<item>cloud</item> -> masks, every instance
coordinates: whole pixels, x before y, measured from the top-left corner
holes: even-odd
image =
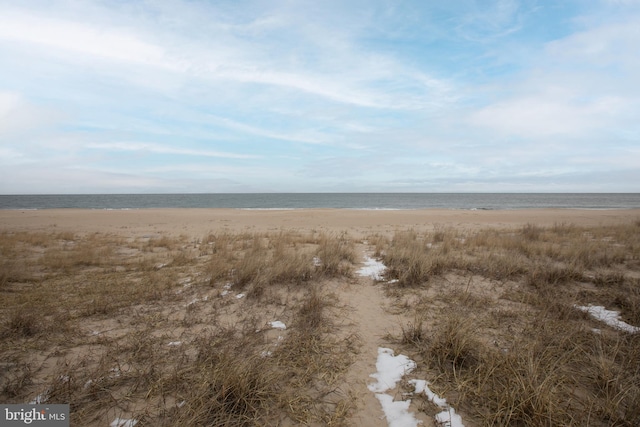
[[[210,157],[236,159],[254,159],[260,157],[255,155],[241,154],[208,150],[202,150],[161,145],[160,144],[136,142],[111,142],[109,143],[87,143],[85,147],[91,149],[95,149],[113,151],[138,151],[159,154],[171,154],[202,157]]]
[[[22,134],[32,134],[49,126],[62,118],[62,114],[51,109],[38,106],[31,103],[21,94],[17,92],[0,91],[0,145],[9,143],[7,138]]]
[[[124,30],[106,27],[97,27],[67,20],[53,19],[20,12],[10,12],[4,11],[0,16],[0,38],[8,41],[34,44],[49,48],[60,49],[74,53],[96,56],[115,61],[144,64],[170,68],[174,68],[170,62],[164,60],[165,54],[161,47],[142,40],[136,35]]]
[[[326,136],[307,130],[303,132],[293,132],[287,133],[268,130],[236,121],[231,119],[221,117],[209,116],[208,118],[212,123],[246,134],[259,136],[271,139],[316,144],[326,143],[328,139]]]
[[[81,23],[68,17],[48,17],[17,9],[10,9],[0,14],[0,40],[31,44],[44,50],[57,49],[72,63],[77,63],[80,55],[122,65],[151,67],[180,75],[187,79],[195,78],[215,84],[231,81],[235,83],[274,86],[319,97],[328,101],[373,108],[411,109],[425,107],[420,97],[413,96],[415,89],[439,97],[448,85],[399,63],[388,56],[374,55],[362,52],[342,39],[339,51],[334,50],[336,46],[324,42],[330,29],[320,29],[317,33],[305,31],[304,26],[285,15],[259,18],[246,25],[228,24],[214,20],[203,31],[207,38],[193,37],[192,30],[185,30],[184,12],[170,17],[161,15],[159,19],[170,19],[178,23],[166,29],[159,28],[156,22],[148,23],[148,17],[131,17],[124,22],[137,27],[130,28],[96,19]],[[287,54],[295,57],[299,54],[294,40],[283,42],[280,36],[290,38],[302,35],[314,51],[313,58],[320,58],[312,69],[309,61],[287,60]],[[411,81],[410,87],[395,94],[387,89],[399,81]],[[120,18],[111,11],[103,11],[115,21]],[[122,69],[126,79],[134,77],[129,70]],[[265,31],[278,30],[270,37],[265,37]],[[172,13],[177,9],[167,9],[159,13]],[[272,56],[267,53],[283,50]],[[215,11],[205,10],[209,15]]]
[[[576,140],[580,138],[593,139],[594,133],[617,140],[621,129],[629,129],[639,109],[640,59],[634,52],[640,44],[640,17],[636,15],[612,20],[594,25],[548,43],[536,54],[535,67],[520,72],[519,76],[499,85],[500,91],[490,102],[469,113],[469,124],[493,131],[499,134],[528,139],[551,137],[566,137]]]
[[[546,46],[551,60],[559,61],[566,66],[571,66],[574,70],[579,71],[579,67],[583,66],[612,72],[615,76],[616,72],[628,73],[637,71],[640,66],[640,57],[632,54],[640,42],[640,28],[638,24],[639,16],[637,14],[618,19],[613,22],[606,22],[599,25],[573,34],[565,38],[551,42]]]
[[[110,180],[117,189],[209,188],[207,182],[215,179],[221,187],[280,191],[397,191],[534,188],[587,188],[582,181],[588,174],[601,175],[609,188],[631,188],[627,181],[615,185],[616,169],[636,170],[640,160],[636,147],[640,137],[640,58],[636,53],[640,40],[640,10],[632,2],[562,3],[504,0],[439,3],[339,2],[249,2],[244,4],[174,0],[113,2],[52,0],[8,4],[0,2],[0,147],[4,191],[37,188],[72,191],[76,179],[87,180],[83,188],[108,189]],[[603,188],[594,180],[588,180],[594,188]]]
[[[618,97],[602,96],[594,100],[582,102],[572,99],[568,99],[561,94],[552,93],[520,97],[499,102],[483,108],[471,114],[470,123],[476,126],[485,127],[504,134],[530,139],[551,136],[566,136],[575,137],[586,136],[603,127],[612,123],[622,110],[623,111],[630,105],[626,100]]]
[[[476,5],[472,2],[471,4],[471,10],[461,16],[457,21],[456,29],[461,36],[469,40],[482,43],[505,37],[521,29],[522,25],[520,16],[523,12],[521,9],[521,2],[513,0],[500,0],[487,4],[481,2]]]

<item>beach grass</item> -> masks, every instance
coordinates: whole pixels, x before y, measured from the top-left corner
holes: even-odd
[[[640,370],[637,362],[640,351],[640,335],[605,326],[575,307],[595,305],[607,307],[620,312],[622,320],[632,325],[640,325],[638,308],[640,292],[639,263],[640,229],[637,222],[625,226],[584,228],[561,224],[547,229],[531,225],[514,230],[482,230],[462,235],[456,229],[433,233],[401,232],[377,249],[388,267],[389,294],[399,301],[397,306],[411,315],[394,341],[409,354],[423,362],[424,374],[432,379],[433,386],[453,404],[480,425],[630,425],[640,424]]]
[[[134,419],[147,425],[275,425],[284,419],[306,423],[330,421],[338,426],[353,405],[335,387],[356,351],[353,341],[342,337],[331,313],[340,303],[321,286],[327,278],[348,277],[354,255],[344,237],[295,235],[288,233],[266,234],[209,235],[199,241],[189,241],[183,237],[128,239],[108,235],[64,236],[56,234],[2,233],[2,293],[0,335],[3,344],[0,401],[70,403],[73,425],[103,425],[106,419]],[[275,335],[268,322],[283,319],[289,326]],[[313,259],[331,253],[328,262]]]
[[[365,237],[315,231],[229,232],[210,233],[200,238],[170,235],[128,237],[117,234],[0,231],[0,401],[8,403],[42,402],[71,404],[72,425],[106,425],[116,418],[137,420],[142,426],[275,425],[352,425],[362,397],[352,394],[345,377],[356,361],[373,356],[361,353],[361,334],[340,293],[345,286],[377,286],[385,297],[385,308],[400,320],[399,332],[380,337],[376,345],[391,346],[411,356],[419,366],[412,375],[425,377],[471,426],[609,425],[632,426],[640,424],[640,335],[593,318],[583,307],[602,307],[620,312],[620,321],[640,327],[640,221],[625,224],[588,227],[562,224],[546,227],[530,224],[512,229],[435,227],[427,232],[404,228],[390,235],[373,233]],[[367,251],[387,265],[382,279],[361,279],[354,274]],[[433,418],[439,408],[425,397],[413,396],[412,409]]]

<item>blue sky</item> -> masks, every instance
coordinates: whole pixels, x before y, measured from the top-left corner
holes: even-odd
[[[51,0],[0,0],[0,194],[205,192],[640,192],[640,0],[357,1]]]

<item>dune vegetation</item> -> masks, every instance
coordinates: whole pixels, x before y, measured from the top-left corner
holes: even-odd
[[[0,231],[0,401],[8,403],[70,403],[72,425],[107,425],[114,420],[135,420],[138,426],[356,425],[364,404],[356,384],[349,384],[352,367],[365,358],[375,365],[375,355],[361,351],[370,340],[378,347],[390,347],[414,360],[417,368],[403,378],[395,400],[412,393],[412,379],[422,377],[459,412],[466,426],[640,425],[640,335],[634,328],[640,325],[640,220],[624,225],[580,227],[569,224],[541,227],[531,224],[515,229],[466,229],[437,227],[425,233],[403,228],[391,234],[328,234],[312,230],[251,233],[213,233],[194,240],[185,236],[151,235],[136,238],[113,234]],[[365,333],[342,293],[345,288],[375,288],[378,297],[355,302],[380,305],[389,316],[389,329],[374,337]],[[410,409],[419,419],[432,420],[439,410],[430,397],[413,393]],[[361,277],[356,273],[368,255],[386,266],[380,278]],[[593,307],[602,307],[602,314],[618,312],[620,317],[606,323],[595,317]],[[370,377],[361,378],[365,394]]]

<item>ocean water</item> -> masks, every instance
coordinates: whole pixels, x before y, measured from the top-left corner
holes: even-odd
[[[104,194],[82,195],[0,195],[0,209],[11,209],[15,210],[72,208],[91,209],[117,209],[180,208],[282,209],[298,209],[321,208],[344,209],[396,209],[401,210],[434,208],[455,209],[475,209],[502,210],[544,208],[613,209],[625,209],[640,208],[640,193],[443,193],[261,193],[259,194]]]

